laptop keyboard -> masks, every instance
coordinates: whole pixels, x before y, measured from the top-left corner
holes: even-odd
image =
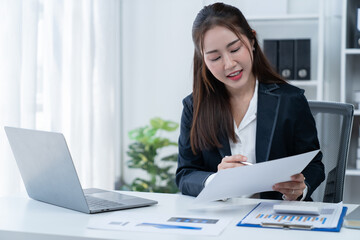
[[[87,195],[85,196],[90,209],[103,209],[114,208],[122,206],[123,204],[116,202],[103,199],[94,197]]]

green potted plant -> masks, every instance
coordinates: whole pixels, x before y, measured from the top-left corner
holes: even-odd
[[[147,172],[148,178],[144,179],[139,177],[135,178],[131,184],[125,184],[123,187],[124,190],[128,190],[148,192],[152,192],[175,193],[179,191],[175,183],[175,177],[174,170],[175,162],[177,161],[178,153],[173,153],[164,157],[160,157],[160,150],[170,146],[177,146],[177,143],[167,138],[162,136],[163,133],[175,131],[178,127],[177,123],[170,121],[166,121],[158,117],[157,117],[150,120],[150,125],[149,125],[135,129],[129,132],[129,138],[135,141],[130,144],[127,154],[130,158],[127,163],[128,167],[141,169]]]

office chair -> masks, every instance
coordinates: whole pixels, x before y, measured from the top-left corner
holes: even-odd
[[[320,143],[320,147],[323,154],[323,158],[322,161],[325,167],[325,180],[316,190],[313,194],[312,197],[314,201],[337,203],[343,200],[343,192],[346,168],[353,122],[354,108],[353,104],[344,103],[317,101],[308,101],[312,113],[315,119]]]

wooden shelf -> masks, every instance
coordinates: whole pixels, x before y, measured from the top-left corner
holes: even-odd
[[[360,48],[347,48],[344,50],[345,54],[356,54],[354,55],[359,54],[360,54]]]
[[[318,81],[316,80],[290,80],[287,82],[295,86],[312,86],[316,87],[318,85]]]
[[[360,56],[360,49],[354,48],[348,48],[344,50],[344,53],[350,55],[351,54],[355,54],[353,55],[359,54]]]
[[[346,172],[346,176],[360,176],[360,169],[347,169]]]

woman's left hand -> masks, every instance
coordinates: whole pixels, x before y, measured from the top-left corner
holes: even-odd
[[[291,177],[291,181],[278,183],[273,186],[273,190],[276,191],[280,192],[285,196],[285,200],[289,200],[291,201],[296,200],[302,195],[305,188],[306,188],[305,179],[304,175],[300,173],[292,176]]]

